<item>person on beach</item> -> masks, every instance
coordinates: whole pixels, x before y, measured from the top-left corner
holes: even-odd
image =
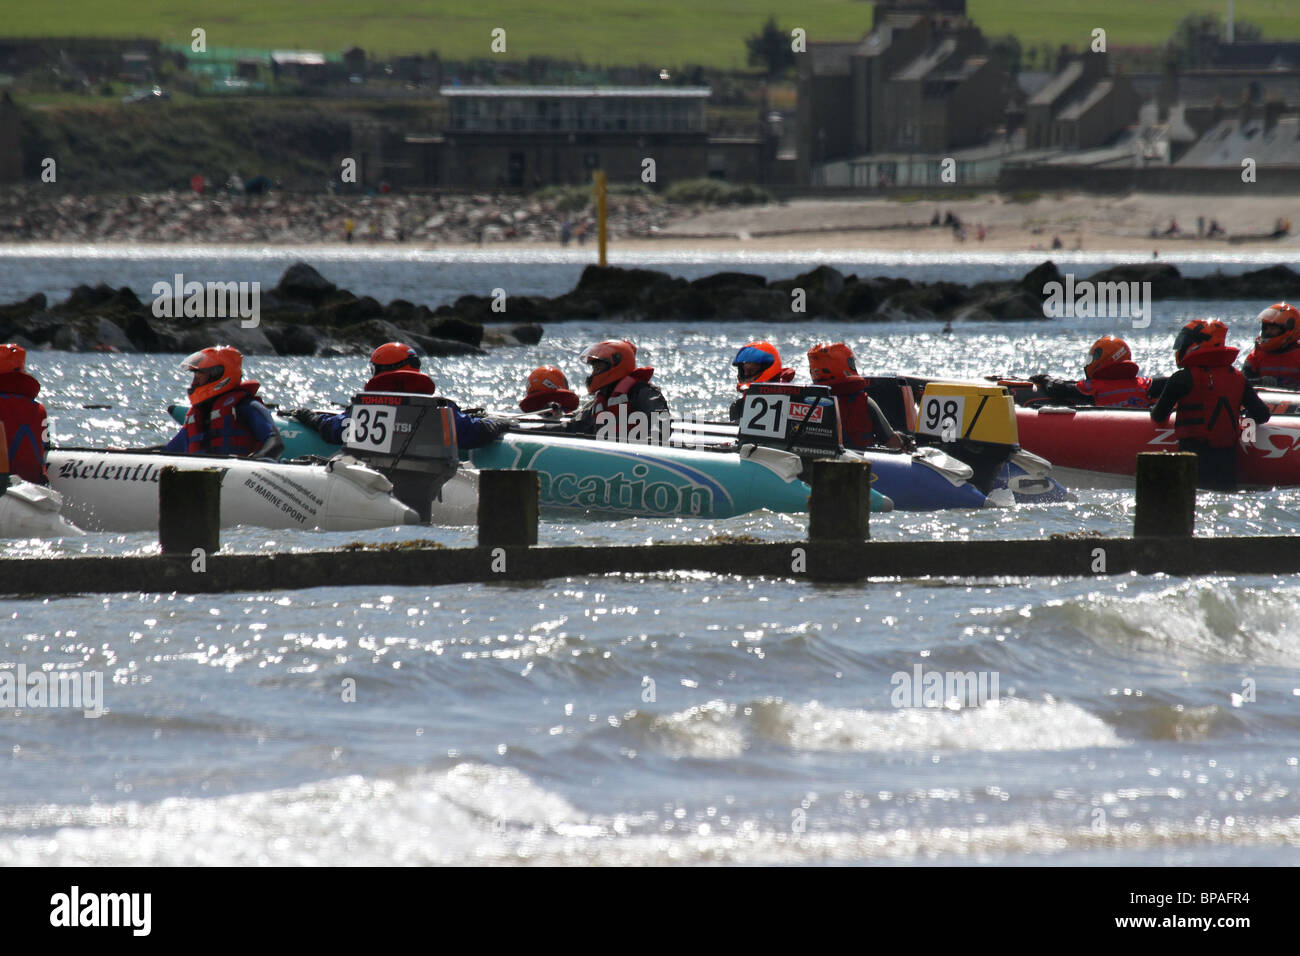
[[[204,348],[187,357],[179,367],[194,374],[189,392],[191,404],[181,429],[162,449],[165,453],[231,455],[242,457],[278,459],[285,446],[269,410],[256,396],[260,386],[257,381],[242,381],[242,353],[230,346]]]
[[[814,345],[807,354],[813,384],[828,385],[837,402],[843,442],[846,448],[861,450],[881,446],[900,451],[905,447],[904,439],[894,431],[881,409],[867,393],[870,382],[858,374],[855,358],[851,348],[843,342]]]
[[[785,383],[793,380],[796,373],[794,369],[783,366],[778,350],[766,341],[754,341],[746,344],[740,349],[731,363],[737,372],[737,390],[743,394],[730,405],[729,415],[731,422],[739,421],[747,390],[752,383],[775,382]]]
[[[362,388],[367,392],[388,392],[433,396],[436,392],[436,382],[422,371],[419,355],[413,347],[401,342],[388,342],[376,348],[370,356],[371,377]],[[443,399],[452,412],[458,447],[466,449],[479,448],[497,440],[508,430],[509,423],[504,420],[463,413],[453,401]],[[298,408],[285,410],[285,414],[302,424],[313,429],[328,443],[342,445],[351,410],[335,414]]]
[[[590,369],[585,385],[592,399],[568,430],[584,434],[596,434],[607,421],[606,412],[631,423],[634,413],[642,416],[647,428],[669,414],[669,406],[659,388],[651,383],[653,367],[636,367],[636,346],[627,340],[606,340],[593,345],[582,354],[581,359]],[[620,408],[627,409],[621,415]]]
[[[1198,455],[1198,487],[1216,490],[1235,490],[1237,486],[1237,446],[1240,436],[1240,419],[1243,412],[1260,425],[1268,421],[1270,413],[1241,372],[1232,367],[1239,350],[1226,346],[1227,327],[1220,320],[1195,319],[1187,323],[1175,339],[1174,347],[1179,368],[1167,381],[1156,405],[1149,414],[1154,422],[1164,425],[1173,411],[1177,411],[1174,430],[1181,451],[1191,451]]]
[[[26,350],[17,344],[2,344],[0,348],[0,423],[3,427],[4,442],[7,455],[7,471],[35,484],[48,484],[45,456],[48,421],[46,409],[36,397],[40,390],[40,382],[25,369]]]
[[[566,377],[560,369],[554,366],[540,366],[532,371],[527,378],[525,396],[519,402],[520,409],[526,413],[538,413],[547,410],[553,405],[558,406],[561,413],[569,413],[575,411],[580,403],[580,399],[569,387]]]
[[[1247,380],[1255,384],[1290,389],[1300,389],[1300,310],[1284,301],[1267,307],[1257,317],[1262,327],[1254,347],[1245,360],[1243,369]]]
[[[1072,405],[1094,405],[1100,407],[1150,407],[1151,401],[1148,395],[1153,380],[1139,375],[1139,367],[1131,358],[1129,347],[1125,341],[1115,336],[1104,336],[1093,343],[1089,351],[1083,379],[1075,382],[1054,379],[1044,374],[1033,375],[1029,378],[1049,400]]]

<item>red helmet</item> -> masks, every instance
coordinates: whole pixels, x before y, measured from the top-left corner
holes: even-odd
[[[24,348],[15,344],[0,344],[0,374],[25,371],[25,359],[26,353]]]
[[[1300,339],[1300,312],[1293,306],[1284,302],[1279,302],[1262,311],[1257,318],[1261,325],[1261,332],[1255,343],[1264,351],[1275,352],[1284,350]]]
[[[532,371],[527,378],[526,394],[530,395],[569,389],[569,385],[565,376],[559,368],[552,366],[540,366]]]
[[[1186,356],[1191,353],[1212,348],[1223,348],[1226,344],[1227,329],[1225,324],[1218,320],[1195,319],[1185,324],[1175,340],[1174,346],[1177,362],[1181,367]]]
[[[380,346],[373,351],[370,360],[374,375],[409,367],[417,372],[420,368],[420,359],[415,349],[403,343],[395,342],[389,342]]]
[[[194,372],[194,379],[189,390],[189,394],[192,404],[201,404],[239,386],[242,378],[242,355],[235,347],[220,346],[203,349],[187,357],[181,364],[182,369]]]
[[[624,340],[606,340],[590,347],[581,356],[581,360],[591,366],[591,371],[586,381],[588,393],[594,393],[606,386],[614,384],[630,373],[635,366],[636,356],[636,345]]]
[[[778,350],[769,343],[762,341],[749,342],[739,350],[732,363],[737,369],[738,379],[737,389],[742,390],[751,383],[770,381],[777,377],[783,369]],[[760,370],[746,378],[746,367],[750,365],[760,366]]]
[[[1131,354],[1126,342],[1115,336],[1104,336],[1092,344],[1089,354],[1089,360],[1084,369],[1085,378],[1091,378],[1098,372],[1106,368],[1131,359]]]
[[[822,384],[840,381],[858,375],[853,351],[845,344],[841,342],[830,344],[820,344],[813,347],[807,353],[811,376],[814,383]]]

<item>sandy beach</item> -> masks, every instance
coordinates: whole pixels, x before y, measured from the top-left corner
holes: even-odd
[[[643,197],[611,196],[609,237],[619,250],[652,252],[773,253],[827,249],[854,251],[991,253],[1072,251],[1138,253],[1172,259],[1191,252],[1276,253],[1280,260],[1300,259],[1300,233],[1265,239],[1281,220],[1300,225],[1300,197],[1144,194],[1101,196],[1078,193],[1045,195],[1024,203],[993,193],[948,202],[863,199],[799,199],[761,205],[729,207],[676,206]],[[565,248],[572,251],[596,246],[593,210],[561,212],[551,203],[524,196],[402,194],[379,197],[331,197],[285,193],[256,198],[165,193],[141,196],[49,197],[33,193],[0,199],[0,248],[45,243],[271,245],[458,250],[559,247],[566,219],[572,238]],[[936,213],[942,222],[950,213],[963,227],[930,226]],[[1216,220],[1223,235],[1203,235]],[[353,225],[353,242],[345,243],[345,223]],[[1165,234],[1175,222],[1179,232]]]

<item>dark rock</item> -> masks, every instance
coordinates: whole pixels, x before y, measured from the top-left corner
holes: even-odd
[[[0,305],[0,329],[12,328],[14,322],[26,319],[34,314],[45,311],[47,307],[47,299],[43,293],[38,293],[25,300],[7,305]]]
[[[186,351],[196,351],[203,348],[219,345],[228,345],[237,348],[244,356],[257,355],[275,355],[277,350],[260,325],[252,328],[245,328],[241,325],[242,320],[235,318],[205,325],[181,333],[182,348]]]
[[[1043,302],[1041,295],[1022,288],[1012,288],[996,292],[977,304],[978,308],[994,319],[1005,320],[1023,320],[1044,319]]]
[[[1118,265],[1100,271],[1088,277],[1089,281],[1095,284],[1103,282],[1150,282],[1152,296],[1158,298],[1175,297],[1185,292],[1186,283],[1177,269],[1171,264],[1160,262],[1146,262],[1142,263]]]
[[[1048,260],[1033,269],[1021,279],[1020,284],[1024,289],[1040,297],[1044,295],[1043,288],[1046,284],[1053,282],[1063,283],[1064,279],[1054,261]]]
[[[411,336],[413,344],[419,346],[426,356],[434,357],[462,355],[481,355],[486,353],[479,347],[462,342],[417,334]]]
[[[286,299],[317,303],[321,301],[337,290],[337,286],[327,280],[315,269],[306,263],[298,262],[288,268],[278,284],[272,291],[275,296]]]
[[[313,327],[299,324],[291,324],[280,326],[266,325],[265,330],[267,337],[273,344],[278,354],[283,355],[308,356],[315,355],[320,350],[323,338],[322,334]]]
[[[720,272],[695,279],[689,283],[694,288],[706,291],[721,289],[728,290],[743,288],[762,288],[766,286],[766,279],[760,275],[737,272]]]
[[[437,318],[428,323],[425,330],[425,334],[442,339],[447,339],[477,346],[483,340],[483,325],[454,315],[450,315]]]
[[[868,283],[860,282],[855,280],[846,284],[835,300],[835,305],[838,311],[849,317],[863,317],[872,313],[878,308],[881,301],[876,288]]]
[[[316,318],[317,324],[329,326],[341,326],[354,324],[377,318],[385,314],[384,307],[372,297],[364,296],[359,298],[350,298],[335,302],[320,309]]]
[[[510,330],[511,334],[522,344],[527,345],[536,345],[541,341],[544,331],[542,326],[534,323],[514,325]]]
[[[842,273],[830,266],[822,265],[809,272],[798,275],[793,281],[793,286],[805,289],[810,296],[816,294],[832,300],[841,292],[845,284],[845,278]]]

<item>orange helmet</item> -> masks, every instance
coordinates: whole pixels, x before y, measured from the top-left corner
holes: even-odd
[[[25,359],[26,353],[24,348],[15,344],[0,344],[0,374],[12,372],[20,372],[25,371]]]
[[[588,393],[594,393],[606,386],[614,384],[631,372],[635,366],[636,356],[636,345],[624,340],[606,340],[592,346],[582,353],[581,360],[591,366],[591,371],[586,381]]]
[[[417,372],[420,368],[420,359],[415,349],[408,345],[398,342],[390,342],[377,347],[372,353],[370,361],[374,375],[409,367]]]
[[[1261,324],[1261,332],[1255,343],[1264,351],[1275,352],[1284,350],[1300,339],[1300,312],[1293,306],[1284,302],[1279,302],[1262,311],[1257,318]]]
[[[530,395],[569,389],[569,385],[565,376],[559,368],[552,366],[540,366],[532,371],[527,378],[526,394]]]
[[[737,389],[742,391],[748,384],[772,380],[780,374],[783,368],[778,350],[769,343],[762,341],[749,342],[739,350],[732,363],[737,369],[738,379]],[[745,377],[746,365],[757,365],[761,367],[759,373]]]
[[[190,401],[196,405],[212,399],[239,386],[242,376],[242,355],[235,347],[220,346],[203,349],[187,357],[181,364],[182,369],[194,372],[194,379],[189,390]]]
[[[1226,345],[1227,329],[1223,322],[1216,320],[1195,319],[1185,324],[1175,340],[1174,346],[1176,353],[1177,363],[1181,366],[1186,356],[1191,353],[1205,349],[1222,348]]]
[[[840,342],[831,344],[820,344],[813,347],[807,353],[811,376],[814,383],[821,384],[839,381],[858,375],[853,351],[845,344]]]
[[[1106,368],[1131,359],[1131,354],[1126,342],[1115,336],[1104,336],[1092,344],[1089,354],[1089,360],[1084,369],[1084,378],[1091,378],[1098,372]]]

